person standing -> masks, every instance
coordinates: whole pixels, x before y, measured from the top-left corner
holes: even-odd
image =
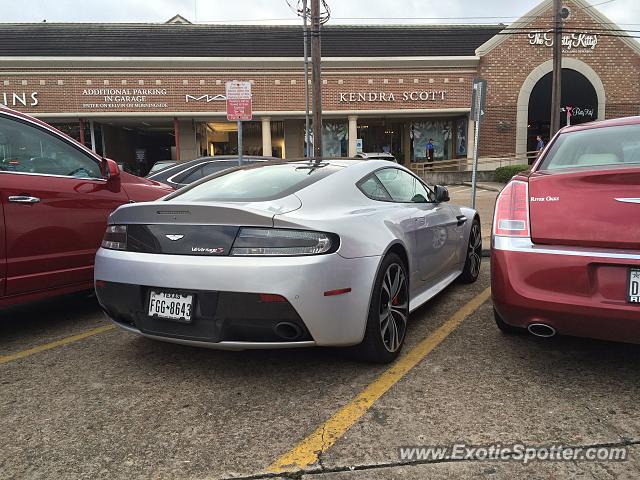
[[[536,144],[536,149],[535,158],[529,160],[528,164],[532,164],[534,160],[538,158],[545,146],[545,143],[542,138],[541,135],[537,135],[536,138],[537,143]]]
[[[429,141],[426,147],[427,151],[427,161],[429,162],[433,162],[434,156],[434,150],[433,139],[429,139]]]

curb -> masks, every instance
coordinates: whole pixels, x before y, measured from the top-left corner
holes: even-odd
[[[479,189],[484,190],[498,192],[498,194],[501,190],[500,188],[488,185],[477,184],[476,187]],[[462,184],[469,187],[473,187],[471,182],[463,182]]]

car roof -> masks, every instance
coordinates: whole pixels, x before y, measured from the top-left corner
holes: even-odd
[[[633,116],[629,117],[625,117],[605,120],[590,122],[572,126],[568,126],[561,129],[561,133],[567,133],[602,128],[618,126],[635,125],[640,124],[640,116]]]

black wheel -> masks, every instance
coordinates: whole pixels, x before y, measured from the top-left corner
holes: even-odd
[[[523,333],[524,329],[507,324],[498,313],[494,308],[493,310],[494,314],[494,318],[497,326],[501,331],[506,334],[510,334]]]
[[[393,361],[398,355],[404,343],[409,313],[409,284],[406,266],[400,257],[394,253],[390,253],[383,260],[374,284],[370,308],[364,338],[361,344],[354,348],[358,357],[365,360],[378,363],[388,363]]]
[[[470,233],[468,246],[466,252],[466,259],[463,271],[459,277],[458,280],[463,283],[472,283],[476,281],[480,272],[482,253],[482,240],[481,229],[479,220],[475,218],[472,224]]]

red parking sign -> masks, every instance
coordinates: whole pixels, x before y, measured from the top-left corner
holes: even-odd
[[[252,120],[252,104],[251,83],[247,81],[231,81],[226,83],[226,95],[227,117],[228,121],[248,121]]]

